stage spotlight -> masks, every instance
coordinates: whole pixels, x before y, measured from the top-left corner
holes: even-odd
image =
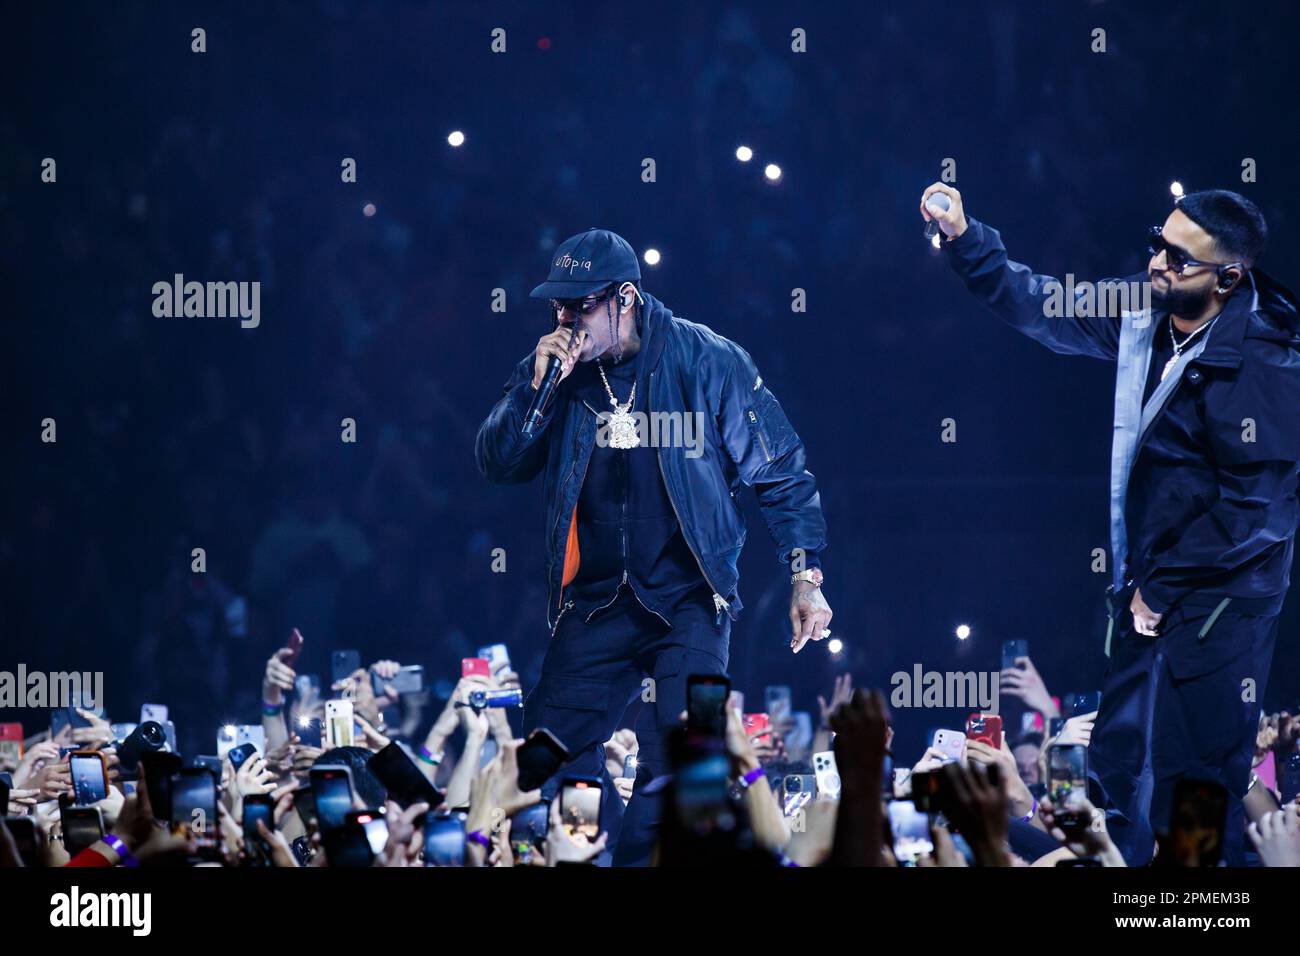
[[[767,165],[764,170],[764,174],[768,181],[774,183],[779,182],[783,174],[779,165],[773,163]]]
[[[376,212],[376,207],[374,203],[367,203],[362,207],[363,215],[367,217],[373,217]]]
[[[969,638],[971,633],[971,629],[969,625],[965,624],[961,624],[956,627],[955,634],[958,640],[965,640]]]
[[[1173,181],[1170,185],[1170,191],[1176,201],[1184,197],[1184,188],[1181,182],[1177,181]]]
[[[643,258],[646,264],[650,266],[656,266],[660,263],[661,259],[660,253],[657,249],[649,248],[644,253]]]
[[[844,651],[844,643],[838,638],[830,638],[827,643],[827,651],[833,656],[839,656]]]
[[[742,144],[735,150],[735,155],[738,160],[742,162],[749,162],[753,157],[753,152],[751,148]]]
[[[447,138],[448,143],[454,147],[460,147],[465,141],[465,134],[461,131],[457,130],[450,133]]]

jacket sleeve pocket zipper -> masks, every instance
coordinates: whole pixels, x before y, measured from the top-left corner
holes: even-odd
[[[764,436],[762,429],[755,412],[752,409],[748,411],[748,416],[758,439],[767,463],[773,460]]]

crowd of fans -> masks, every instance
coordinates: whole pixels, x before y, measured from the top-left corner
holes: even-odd
[[[677,311],[739,340],[756,356],[807,443],[831,524],[832,597],[848,648],[833,667],[883,680],[880,650],[935,640],[934,580],[983,599],[992,581],[1054,607],[1053,621],[1079,622],[1100,603],[1083,561],[1104,531],[1105,511],[1077,508],[1080,463],[1104,461],[1109,425],[1054,365],[1018,366],[1011,399],[986,371],[1020,344],[979,331],[926,268],[912,198],[959,142],[959,178],[1003,179],[996,219],[1053,273],[1112,274],[1145,257],[1124,227],[1185,149],[1131,133],[1167,96],[1162,39],[1139,10],[1092,4],[1045,29],[1038,9],[1004,2],[943,11],[947,31],[992,56],[972,74],[963,61],[930,56],[930,11],[864,10],[851,30],[809,20],[810,56],[790,56],[788,15],[697,5],[629,27],[616,8],[547,13],[511,34],[512,56],[483,69],[480,15],[449,6],[322,4],[242,15],[205,11],[213,51],[158,79],[163,50],[188,57],[187,33],[143,6],[15,29],[32,63],[65,62],[0,124],[0,146],[26,183],[50,152],[60,160],[58,184],[5,191],[0,246],[17,268],[12,425],[22,429],[0,541],[6,632],[33,667],[103,671],[111,714],[129,718],[142,700],[170,701],[179,754],[211,754],[213,729],[269,703],[260,753],[237,770],[219,753],[221,860],[245,861],[244,798],[273,797],[268,857],[281,864],[323,863],[329,854],[309,801],[311,766],[347,765],[361,810],[388,810],[381,864],[416,863],[441,806],[468,833],[466,864],[607,859],[589,842],[508,837],[516,799],[512,711],[468,706],[471,692],[535,679],[545,645],[543,553],[522,492],[485,490],[472,466],[472,433],[510,367],[543,329],[520,304],[558,238],[597,224],[665,248],[665,266],[645,283]],[[879,703],[839,683],[824,709],[780,716],[751,736],[731,708],[723,741],[734,777],[764,769],[727,814],[726,840],[773,863],[878,862],[894,851],[885,784],[903,801],[911,784],[881,767],[891,731]],[[952,778],[919,839],[936,865],[1113,858],[1100,830],[1060,830],[1043,766],[1051,744],[1088,743],[1086,713],[1051,733],[1057,706],[1027,665],[1003,687],[1041,717],[953,760],[925,748],[916,769]],[[156,821],[140,771],[123,771],[108,714],[85,714],[11,752],[9,813],[34,824],[29,847],[17,823],[0,844],[5,861],[65,863],[60,796],[73,790],[68,746],[103,752],[110,779],[102,826],[142,863],[201,849]],[[355,746],[330,752],[300,734],[323,703],[272,664],[260,695],[252,674],[269,644],[295,624],[327,649],[376,636],[400,660],[449,661],[474,655],[481,634],[512,647],[513,668],[484,678],[431,670],[423,692],[390,698],[355,680]],[[746,616],[737,624],[732,665],[752,695],[787,662],[771,633],[789,589],[763,542],[745,555]],[[261,281],[266,316],[257,331],[151,317],[151,284],[181,271],[189,278]],[[1254,840],[1265,864],[1291,861],[1297,824],[1285,765],[1296,749],[1293,720],[1283,712],[1262,726]],[[1185,47],[1290,69],[1287,31],[1187,12]],[[366,761],[394,740],[440,791],[436,806],[388,804]],[[1034,633],[1044,670],[1101,668],[1074,632]],[[803,803],[785,784],[815,774],[813,755],[834,750],[843,788]],[[798,328],[817,342],[818,382],[806,381],[809,354],[791,346],[790,286],[807,287],[813,307]],[[788,167],[780,193],[739,169],[730,155],[740,141]],[[628,797],[633,726],[608,743],[610,786]],[[103,58],[63,56],[76,29],[124,55],[102,76]],[[1080,52],[1100,12],[1121,55],[1102,59]],[[931,426],[960,408],[963,442],[941,449]],[[609,54],[620,82],[591,86],[589,63]],[[645,153],[659,160],[660,183],[642,190],[634,172]],[[443,126],[465,124],[470,148],[452,157]],[[474,78],[453,83],[409,65],[433,62]],[[845,289],[870,291],[869,322],[845,302]],[[57,445],[31,440],[46,415],[58,420]],[[359,158],[360,183],[338,182],[340,157]],[[893,367],[863,375],[862,357],[887,350]],[[360,423],[356,447],[338,440],[343,416]],[[505,317],[487,311],[495,287],[513,303]],[[665,829],[665,862],[691,847]],[[856,399],[847,410],[828,400],[825,382]],[[508,574],[490,572],[495,547],[508,549]],[[1240,126],[1270,103],[1246,96]],[[374,90],[353,74],[357,61],[376,73]],[[554,40],[549,61],[532,44],[543,33]],[[926,119],[946,103],[942,130]]]
[[[348,651],[332,685],[295,669],[304,643],[296,630],[292,641],[268,658],[261,685],[262,723],[220,729],[216,755],[176,754],[167,714],[147,703],[140,723],[118,724],[92,709],[68,708],[39,733],[0,749],[7,816],[0,825],[0,863],[6,866],[221,865],[226,866],[545,866],[610,863],[622,808],[633,796],[638,743],[631,725],[604,743],[605,773],[599,778],[568,779],[562,774],[563,744],[541,730],[519,739],[521,683],[502,644],[462,663],[462,675],[444,701],[423,682],[423,669],[384,660],[348,671]],[[884,696],[854,688],[851,675],[842,673],[812,714],[792,710],[787,688],[764,689],[771,712],[743,713],[743,694],[693,698],[672,743],[673,771],[663,779],[641,780],[636,799],[661,800],[656,866],[1125,866],[1107,833],[1105,813],[1090,800],[1085,756],[1096,711],[1060,718],[1061,701],[1049,694],[1031,660],[1020,656],[1002,672],[1003,693],[1025,704],[1024,732],[1001,734],[996,715],[973,715],[966,729],[941,730],[913,766],[891,747],[894,737]],[[1300,866],[1300,819],[1296,803],[1299,721],[1282,712],[1261,721],[1256,771],[1246,803],[1253,862],[1267,866]],[[1155,865],[1214,866],[1222,860],[1223,806],[1210,784],[1193,784],[1160,840]],[[1060,774],[1059,754],[1075,754],[1077,765]]]

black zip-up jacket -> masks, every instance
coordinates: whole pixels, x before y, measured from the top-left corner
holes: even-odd
[[[819,555],[826,543],[826,527],[814,477],[806,468],[804,445],[744,349],[706,327],[677,317],[652,295],[644,294],[644,328],[638,357],[637,383],[645,383],[651,411],[698,416],[703,426],[702,454],[692,458],[681,441],[658,447],[658,464],[683,534],[718,604],[734,621],[740,609],[737,562],[745,540],[745,524],[737,499],[741,483],[755,486],[763,516],[783,562],[798,548],[810,557]],[[548,625],[553,627],[559,610],[569,526],[596,438],[598,411],[561,384],[532,440],[521,437],[521,424],[532,400],[533,353],[519,361],[501,397],[479,429],[474,449],[481,474],[494,483],[524,483],[544,472],[547,541]]]
[[[1114,460],[1112,464],[1112,532],[1127,553],[1127,563],[1115,569],[1117,582],[1135,585],[1152,611],[1163,614],[1181,603],[1209,606],[1230,597],[1240,610],[1261,614],[1277,614],[1288,588],[1295,532],[1300,515],[1300,342],[1295,295],[1257,268],[1239,285],[1193,355],[1171,373],[1170,391],[1156,390],[1144,409],[1143,395],[1154,330],[1167,330],[1167,313],[1156,310],[1092,316],[1060,314],[1047,300],[1060,292],[1060,282],[1009,260],[997,231],[971,218],[966,232],[942,245],[953,268],[977,297],[1005,322],[1059,353],[1086,355],[1117,362]],[[1143,274],[1114,282],[1143,282]]]

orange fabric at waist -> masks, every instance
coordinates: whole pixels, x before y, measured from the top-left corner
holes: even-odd
[[[578,572],[580,564],[580,552],[577,528],[577,508],[576,503],[571,516],[566,544],[562,582],[562,587],[567,587],[575,578]]]

